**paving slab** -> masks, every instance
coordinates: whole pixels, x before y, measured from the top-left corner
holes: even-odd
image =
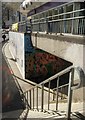
[[[14,61],[12,54],[10,52],[9,47],[9,43],[10,45],[9,41],[4,44],[6,45],[4,45],[2,50],[4,55],[5,59],[7,62],[10,68],[13,75],[18,82],[23,92],[24,92],[31,88],[33,85],[29,84],[29,81],[28,80],[24,80],[17,66],[16,61]]]

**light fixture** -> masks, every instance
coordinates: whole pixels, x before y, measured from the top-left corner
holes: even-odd
[[[32,5],[32,1],[34,0],[25,0],[24,2],[23,0],[22,7],[24,10],[27,8],[27,5]]]

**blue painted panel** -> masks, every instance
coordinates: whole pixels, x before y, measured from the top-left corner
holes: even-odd
[[[31,39],[31,33],[26,33],[24,36],[25,48],[25,52],[33,52],[33,47]]]

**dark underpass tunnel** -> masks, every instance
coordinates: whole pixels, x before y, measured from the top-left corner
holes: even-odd
[[[26,70],[25,75],[26,79],[28,79],[34,82],[39,84],[40,83],[52,76],[72,65],[72,63],[56,56],[49,53],[41,49],[37,48],[35,48],[31,53],[27,52],[29,53],[26,52],[25,55],[25,72]],[[69,82],[69,73],[67,73],[59,77],[59,86],[66,84]],[[51,87],[51,89],[56,88],[57,84],[57,77],[56,79],[51,81],[50,89]],[[48,83],[44,85],[46,86],[47,87],[48,87]]]

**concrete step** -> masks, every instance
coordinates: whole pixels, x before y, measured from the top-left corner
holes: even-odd
[[[30,111],[26,110],[24,111],[23,112],[19,119],[23,118],[32,119],[36,119],[34,118],[41,119],[46,119],[50,118],[48,119],[52,118],[50,119],[61,118],[65,118],[67,116],[64,114],[59,113],[61,112],[55,112],[55,114],[53,114],[50,112],[42,112],[38,111],[34,110],[36,111],[28,110]]]
[[[66,118],[67,107],[67,103],[59,103],[58,107],[58,111],[55,111],[55,104],[51,104],[50,107],[51,110],[47,111],[49,110],[44,110],[42,113],[40,109],[39,111],[35,110],[34,111],[32,110],[27,110],[27,109],[23,111],[23,112],[20,117],[21,118],[25,118],[23,117],[28,118],[41,118],[39,119],[43,118],[41,119],[48,118],[53,118],[51,119],[60,118]],[[82,114],[83,110],[83,103],[73,103],[72,106],[72,113],[78,112]],[[46,105],[45,104],[44,109],[48,107],[45,107],[48,105]]]
[[[36,120],[39,119],[43,119],[41,120],[46,119],[50,119],[48,120],[53,119],[57,119],[66,118],[65,103],[61,103],[59,106],[60,110],[59,108],[58,111],[53,111],[55,110],[51,111],[53,110],[46,111],[45,109],[42,113],[39,109],[39,111],[35,110],[34,111],[32,110],[27,109],[23,110],[23,109],[14,111],[10,111],[5,113],[3,113],[2,117],[3,115],[3,119],[10,118],[16,118],[18,120],[22,120],[24,118],[27,120],[28,120],[29,117],[29,120],[32,119]],[[84,113],[83,103],[73,103],[72,106],[72,113],[71,118],[73,119],[74,118],[78,118],[76,117],[80,118],[77,116],[79,116],[83,118],[83,111]],[[50,106],[52,109],[54,105],[51,105],[53,106]],[[63,110],[64,108],[64,112]]]

